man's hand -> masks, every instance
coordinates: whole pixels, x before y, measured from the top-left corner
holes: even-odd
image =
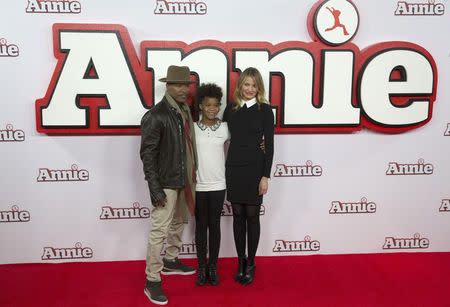
[[[165,206],[167,202],[167,198],[166,197],[162,199],[154,203],[153,202],[153,206],[158,207],[165,207]]]
[[[262,177],[259,184],[259,195],[263,195],[267,193],[268,189],[268,178],[266,177]]]

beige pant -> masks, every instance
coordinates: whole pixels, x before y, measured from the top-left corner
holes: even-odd
[[[167,239],[167,245],[165,258],[169,260],[175,259],[178,255],[182,246],[182,240],[181,238],[184,227],[181,206],[185,205],[184,189],[163,189],[167,197],[167,204],[163,207],[154,207],[151,213],[151,217],[152,227],[149,234],[146,261],[146,270],[147,280],[152,281],[161,281],[160,273],[163,268],[163,263],[160,255],[163,247],[164,240]]]

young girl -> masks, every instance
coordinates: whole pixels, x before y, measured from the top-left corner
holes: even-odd
[[[274,117],[271,109],[265,98],[265,91],[261,75],[257,69],[251,67],[244,70],[239,78],[234,95],[234,102],[226,107],[223,119],[228,125],[231,135],[231,140],[226,162],[226,175],[227,199],[232,203],[233,213],[233,228],[235,244],[238,256],[238,269],[234,280],[245,285],[252,283],[254,279],[255,267],[254,261],[260,236],[260,224],[259,217],[263,196],[268,191],[268,183],[273,159]],[[245,255],[246,239],[248,243],[248,259]],[[263,141],[264,150],[260,145]]]
[[[214,84],[203,84],[197,88],[196,101],[201,113],[201,118],[198,122],[194,124],[199,165],[197,170],[196,203],[195,215],[196,223],[195,236],[199,269],[198,267],[197,285],[204,285],[208,279],[209,283],[216,286],[219,282],[217,271],[217,263],[220,245],[221,234],[220,229],[220,221],[225,195],[226,186],[225,179],[225,158],[224,145],[229,139],[228,125],[216,117],[220,109],[222,94],[221,88]],[[209,264],[206,263],[207,245],[207,233],[209,229]]]

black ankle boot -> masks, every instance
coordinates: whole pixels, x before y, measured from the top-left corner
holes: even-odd
[[[198,269],[198,273],[197,277],[196,284],[200,286],[205,285],[207,280],[206,275],[206,268],[204,267],[199,267]]]
[[[252,264],[248,264],[245,271],[245,275],[242,277],[241,282],[244,285],[248,285],[252,283],[254,279],[255,269],[256,267],[254,263]]]
[[[238,258],[238,267],[237,272],[235,276],[235,281],[238,282],[242,282],[242,279],[244,276],[246,268],[247,260],[246,258]]]
[[[219,277],[217,273],[217,269],[216,265],[210,265],[208,271],[208,275],[209,283],[214,286],[219,284]]]

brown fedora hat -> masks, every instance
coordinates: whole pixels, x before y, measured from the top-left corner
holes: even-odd
[[[197,81],[191,81],[190,78],[190,71],[189,67],[185,66],[178,66],[172,65],[168,67],[167,72],[167,76],[164,78],[159,79],[159,81],[163,82],[172,83],[178,83],[185,84],[194,83]]]

